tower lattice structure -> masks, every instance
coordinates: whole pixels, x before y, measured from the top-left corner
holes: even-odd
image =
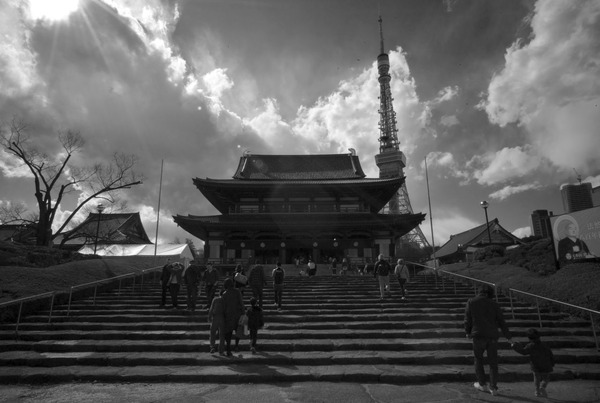
[[[396,114],[393,108],[393,100],[390,85],[391,77],[389,73],[390,65],[388,54],[384,52],[382,18],[379,16],[380,40],[380,53],[377,58],[380,88],[379,129],[379,153],[375,157],[376,163],[379,169],[379,178],[386,178],[404,176],[403,170],[406,166],[406,158],[404,154],[399,148]],[[413,214],[413,212],[405,182],[384,208],[384,213],[395,214]],[[419,226],[418,226],[402,237],[401,242],[421,247],[430,246]]]

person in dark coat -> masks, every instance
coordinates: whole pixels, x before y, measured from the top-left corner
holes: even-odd
[[[472,339],[473,344],[474,364],[477,381],[473,386],[480,391],[487,391],[493,395],[497,395],[498,363],[498,343],[499,335],[498,327],[502,330],[503,335],[510,341],[511,337],[500,307],[494,300],[494,289],[489,286],[485,285],[480,288],[477,296],[468,300],[465,311],[464,320],[464,326],[467,338]],[[489,375],[490,385],[486,387],[486,379],[484,367],[484,352],[486,352],[490,371]]]
[[[225,322],[224,315],[223,301],[221,295],[220,295],[212,299],[212,303],[208,313],[208,320],[210,323],[210,353],[212,354],[216,352],[216,337],[219,337],[219,345],[218,350],[220,355],[225,355],[225,342],[224,334],[225,336],[224,326]]]
[[[253,266],[250,270],[248,274],[248,284],[252,291],[254,299],[255,298],[259,301],[259,305],[262,309],[263,301],[263,290],[266,283],[266,278],[263,266],[258,264]]]
[[[205,288],[207,301],[206,309],[209,309],[212,303],[212,299],[213,299],[215,295],[217,290],[218,274],[217,270],[215,270],[212,264],[208,262],[207,269],[204,273],[203,279],[205,284]]]
[[[160,307],[164,307],[166,304],[166,299],[168,288],[169,288],[167,283],[170,277],[172,264],[171,263],[170,259],[167,259],[166,264],[164,265],[161,273],[160,282],[162,290]]]
[[[169,287],[173,308],[178,309],[178,295],[182,282],[182,278],[183,266],[180,262],[175,262],[171,268],[171,273],[169,279],[167,283]]]
[[[531,369],[533,374],[535,389],[535,396],[542,397],[547,397],[546,388],[550,379],[550,374],[553,370],[554,364],[554,357],[550,348],[541,341],[539,333],[536,329],[532,328],[527,331],[529,343],[524,346],[520,343],[512,343],[511,347],[520,354],[529,356]]]
[[[231,347],[231,341],[233,334],[237,327],[241,316],[245,312],[242,296],[239,290],[234,288],[233,279],[229,278],[225,278],[223,285],[224,287],[224,292],[222,296],[224,317],[224,335],[226,344],[227,356],[232,356]]]
[[[195,311],[198,294],[200,278],[200,267],[194,264],[190,264],[183,272],[183,278],[186,285],[187,297],[187,310],[193,312]]]
[[[241,291],[241,293],[243,297],[245,287],[247,286],[248,281],[247,277],[244,273],[244,270],[241,264],[238,264],[235,269],[234,280],[234,287]]]

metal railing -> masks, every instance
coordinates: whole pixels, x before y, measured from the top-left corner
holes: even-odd
[[[544,327],[543,326],[540,309],[540,299],[551,303],[560,305],[586,312],[589,314],[592,330],[597,350],[600,350],[600,347],[595,327],[594,319],[594,315],[600,315],[599,311],[594,310],[583,307],[578,306],[564,302],[549,298],[526,292],[510,288],[508,289],[511,308],[512,319],[516,319],[515,318],[512,301],[512,293],[516,293],[524,295],[535,298],[539,324],[540,328]]]
[[[29,302],[51,297],[48,318],[48,323],[52,323],[52,317],[55,299],[57,295],[68,295],[67,317],[70,313],[71,303],[73,299],[73,292],[78,289],[87,289],[94,288],[93,300],[93,304],[96,305],[97,290],[99,285],[111,283],[118,280],[118,292],[121,293],[122,281],[129,278],[133,278],[133,282],[131,288],[132,294],[135,290],[135,281],[137,277],[141,277],[140,284],[140,291],[143,290],[145,274],[152,272],[154,276],[162,266],[158,266],[142,270],[139,272],[134,272],[82,284],[71,286],[68,291],[64,290],[47,292],[0,303],[0,310],[15,305],[19,305],[15,326],[15,338],[18,339],[19,335],[18,331],[22,314],[23,304]]]
[[[513,293],[524,295],[531,298],[534,298],[537,311],[539,325],[541,329],[543,326],[540,307],[540,300],[541,300],[575,309],[589,314],[593,335],[597,351],[600,351],[600,344],[598,339],[593,316],[596,315],[600,315],[600,312],[587,308],[575,305],[523,291],[512,288],[508,288],[508,294],[510,305],[512,319],[515,319],[515,316],[513,302]],[[503,291],[496,284],[482,280],[450,272],[445,270],[428,267],[438,273],[453,277],[454,292],[456,295],[456,282],[454,278],[458,278],[462,280],[472,281],[475,292],[478,284],[485,284],[493,287],[495,295],[496,301],[498,301],[499,291]],[[445,292],[445,282],[442,280],[442,287]],[[436,276],[436,288],[437,286],[437,274]]]

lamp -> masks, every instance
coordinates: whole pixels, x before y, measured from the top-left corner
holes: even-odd
[[[102,203],[99,203],[97,206],[98,216],[96,234],[94,246],[94,255],[96,255],[97,249],[98,240],[99,236],[99,231],[100,221],[101,215],[105,208]]]
[[[491,244],[491,236],[489,228],[489,224],[488,217],[487,209],[489,205],[489,203],[485,200],[480,203],[485,212],[486,224],[487,231],[489,244]]]

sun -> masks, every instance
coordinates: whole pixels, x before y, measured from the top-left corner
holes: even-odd
[[[69,16],[69,15],[77,10],[79,6],[79,0],[29,0],[29,10],[33,19],[42,19],[52,21],[59,21],[66,20]]]

